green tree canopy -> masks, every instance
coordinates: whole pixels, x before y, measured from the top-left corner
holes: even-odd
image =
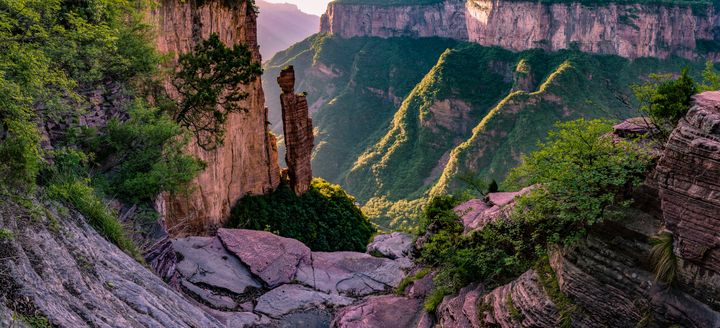
[[[198,146],[210,151],[223,143],[225,130],[224,125],[229,114],[248,110],[242,107],[241,101],[246,100],[249,94],[241,90],[239,86],[253,82],[262,72],[260,64],[255,61],[249,48],[242,43],[229,48],[220,40],[217,34],[212,34],[209,38],[196,46],[192,52],[181,55],[179,59],[179,68],[172,82],[180,96],[177,107],[172,114],[173,118],[183,126],[188,128],[195,135]]]

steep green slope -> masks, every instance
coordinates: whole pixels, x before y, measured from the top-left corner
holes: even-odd
[[[402,100],[436,62],[442,52],[456,45],[456,41],[432,38],[417,40],[402,38],[397,39],[357,38],[347,40],[321,35],[315,35],[277,55],[265,66],[264,84],[268,106],[271,112],[269,119],[276,133],[281,134],[280,123],[279,89],[274,79],[282,68],[288,65],[295,65],[297,83],[296,90],[308,92],[308,99],[316,133],[316,145],[313,158],[313,170],[316,175],[333,182],[340,182],[343,175],[367,147],[374,144],[385,132],[389,123]]]
[[[266,66],[265,83],[270,108],[276,110],[278,89],[274,79],[279,68],[295,64],[299,91],[308,91],[317,135],[313,164],[314,174],[341,185],[365,205],[365,213],[385,228],[411,228],[418,208],[427,194],[454,193],[468,188],[457,177],[471,175],[479,179],[502,181],[508,170],[518,164],[521,155],[531,152],[557,121],[569,121],[580,117],[621,119],[637,115],[629,86],[659,72],[679,72],[686,64],[699,73],[701,64],[675,58],[664,60],[643,58],[632,61],[620,57],[586,54],[570,50],[550,53],[539,50],[513,52],[502,49],[440,39],[395,39],[359,38],[345,39],[324,35],[316,35],[280,53]],[[277,114],[270,122],[280,122]]]

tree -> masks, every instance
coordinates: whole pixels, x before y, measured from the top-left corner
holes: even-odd
[[[670,132],[677,124],[680,119],[686,114],[690,107],[692,99],[692,96],[696,94],[698,90],[693,80],[690,76],[686,67],[677,79],[672,79],[672,75],[668,74],[657,74],[651,75],[651,81],[638,85],[630,86],[641,104],[640,110],[648,115],[654,126],[659,130],[662,137],[667,138]]]
[[[254,61],[250,50],[244,43],[229,48],[222,43],[217,34],[212,34],[209,38],[196,46],[192,52],[181,55],[179,59],[179,68],[171,82],[179,94],[177,106],[171,116],[181,125],[189,129],[195,136],[197,144],[205,150],[211,150],[223,144],[225,130],[224,126],[230,113],[248,112],[240,103],[250,95],[238,87],[254,81],[262,72],[260,64]]]

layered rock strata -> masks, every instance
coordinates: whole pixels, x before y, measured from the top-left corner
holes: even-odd
[[[290,185],[297,195],[301,195],[309,189],[312,178],[312,172],[311,163],[314,140],[312,121],[309,115],[307,100],[305,94],[296,94],[294,89],[295,81],[294,67],[290,66],[281,71],[281,73],[277,80],[283,93],[280,96],[281,102],[284,136],[285,136],[286,154],[285,160],[288,167],[288,177]]]
[[[212,151],[204,150],[192,142],[187,150],[207,163],[207,168],[193,182],[187,193],[165,195],[158,206],[172,235],[203,234],[222,224],[229,214],[231,207],[242,197],[248,194],[263,194],[275,189],[280,181],[276,144],[266,125],[267,110],[264,105],[264,95],[260,79],[238,88],[250,95],[241,105],[248,109],[248,113],[233,113],[228,116],[225,131],[224,145]],[[156,45],[160,52],[176,56],[191,51],[194,46],[214,33],[228,46],[243,43],[249,46],[256,62],[262,61],[258,49],[256,30],[256,14],[250,1],[195,1],[163,0],[148,14],[148,19],[157,29]]]
[[[397,5],[368,5],[331,3],[321,20],[321,31],[348,38],[359,36],[394,37],[402,36],[419,37],[438,36],[474,42],[487,46],[497,46],[518,51],[534,48],[540,48],[552,51],[561,49],[574,48],[588,52],[619,55],[627,58],[681,56],[687,58],[693,58],[707,50],[707,44],[715,44],[717,28],[720,24],[720,20],[715,8],[711,6],[640,4],[544,2],[496,0],[447,0],[429,4]]]
[[[720,308],[720,285],[720,227],[720,169],[720,92],[708,92],[695,96],[694,105],[672,133],[666,147],[664,154],[658,164],[655,176],[659,188],[665,226],[673,233],[675,253],[684,263],[681,278],[698,296]]]

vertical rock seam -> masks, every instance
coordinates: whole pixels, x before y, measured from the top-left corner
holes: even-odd
[[[280,96],[281,102],[283,124],[286,148],[286,162],[288,166],[288,176],[290,185],[296,194],[300,195],[308,190],[312,179],[311,159],[314,140],[312,122],[309,116],[308,105],[306,96],[302,94],[294,94],[295,75],[293,65],[281,70],[281,73],[277,80],[282,92]]]

